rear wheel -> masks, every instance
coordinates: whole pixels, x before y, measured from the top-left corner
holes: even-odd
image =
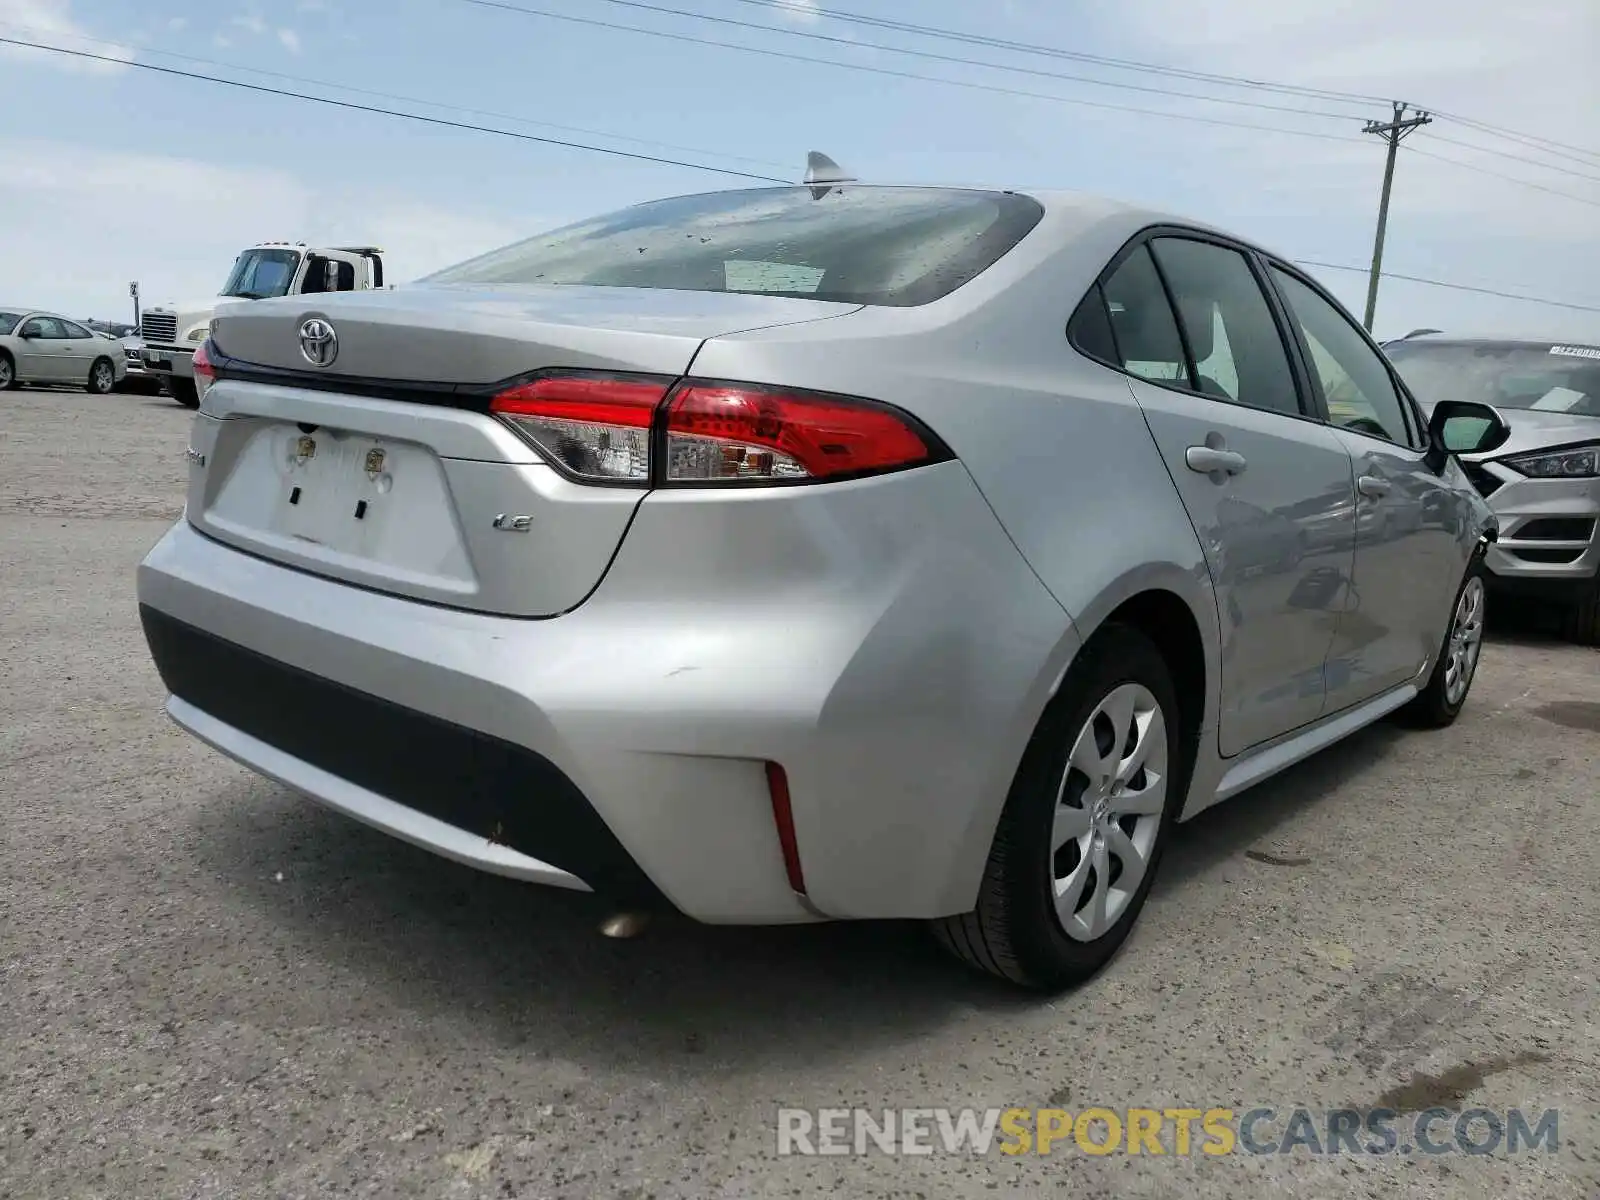
[[[1404,723],[1423,728],[1441,728],[1454,722],[1462,709],[1474,679],[1482,646],[1487,599],[1482,561],[1475,558],[1460,587],[1440,652],[1428,682],[1420,694],[1396,714]]]
[[[1027,987],[1053,991],[1084,981],[1102,969],[1125,940],[1146,899],[1179,799],[1178,781],[1184,779],[1177,702],[1170,672],[1157,648],[1137,630],[1113,624],[1100,631],[1080,653],[1028,745],[997,829],[974,911],[934,922],[935,933],[948,950],[977,968]]]
[[[109,359],[102,358],[96,360],[91,368],[86,387],[87,392],[96,395],[110,394],[115,385],[115,368]]]
[[[0,391],[9,390],[16,387],[17,383],[14,361],[6,351],[0,349]]]
[[[1563,636],[1579,645],[1600,647],[1600,577],[1597,578],[1582,599],[1567,609],[1563,615]]]
[[[167,380],[167,386],[169,393],[175,401],[186,408],[197,409],[200,404],[196,387],[192,380],[183,379],[178,377],[172,377]]]

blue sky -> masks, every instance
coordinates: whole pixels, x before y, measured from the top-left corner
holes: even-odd
[[[1084,188],[1157,205],[1226,226],[1295,258],[1359,266],[1369,259],[1383,147],[1358,129],[1387,107],[1264,93],[869,29],[808,11],[778,12],[735,0],[659,0],[668,7],[774,27],[770,33],[635,10],[602,0],[505,0],[548,12],[1055,96],[1271,127],[1248,130],[806,64],[446,0],[0,0],[0,34],[109,56],[645,153],[797,179],[807,150],[823,149],[865,179]],[[127,280],[139,278],[147,301],[212,294],[238,248],[261,239],[377,241],[388,249],[395,277],[411,278],[539,229],[654,196],[740,185],[735,178],[303,103],[140,70],[0,48],[0,296],[88,317],[124,314]],[[1591,0],[1530,0],[1518,9],[1485,0],[1344,0],[1338,5],[1276,0],[996,0],[984,6],[952,0],[838,0],[839,9],[1141,62],[1400,99],[1597,152],[1589,158],[1541,148],[1442,118],[1412,137],[1401,155],[1385,267],[1396,272],[1600,306],[1600,7]],[[1600,315],[1385,280],[1377,320],[1380,335],[1419,326],[1494,328],[1600,342]],[[865,40],[1126,84],[1337,112],[1334,118],[1282,113],[917,59],[861,45]],[[1366,280],[1354,272],[1315,270],[1359,314]],[[852,45],[807,42],[792,31],[851,39]]]

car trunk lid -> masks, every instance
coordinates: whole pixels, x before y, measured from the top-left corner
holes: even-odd
[[[191,436],[188,520],[222,542],[309,572],[400,596],[474,610],[526,617],[554,616],[579,604],[598,585],[645,491],[574,482],[487,410],[498,385],[536,371],[602,371],[676,378],[686,372],[704,339],[727,333],[842,315],[859,307],[777,297],[577,287],[495,290],[419,287],[227,304],[219,309],[212,336],[219,377],[207,392]]]

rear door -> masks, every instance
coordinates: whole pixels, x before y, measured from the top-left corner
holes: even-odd
[[[1356,475],[1356,542],[1352,592],[1329,661],[1330,709],[1343,709],[1416,678],[1440,648],[1450,609],[1466,563],[1457,525],[1457,498],[1444,480],[1424,463],[1425,436],[1378,348],[1336,304],[1297,271],[1274,263],[1270,274],[1292,317],[1319,404],[1353,459]]]
[[[1222,642],[1219,747],[1232,756],[1319,718],[1325,703],[1324,665],[1343,600],[1353,554],[1353,480],[1349,454],[1331,430],[1307,414],[1302,387],[1282,329],[1253,259],[1234,246],[1176,230],[1129,249],[1103,283],[1120,356],[1152,433],[1204,548],[1219,607]]]

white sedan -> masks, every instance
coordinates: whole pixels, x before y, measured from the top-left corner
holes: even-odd
[[[119,345],[96,334],[84,326],[54,314],[29,309],[0,307],[0,392],[24,383],[84,386],[92,394],[109,394],[126,375],[125,354]]]

